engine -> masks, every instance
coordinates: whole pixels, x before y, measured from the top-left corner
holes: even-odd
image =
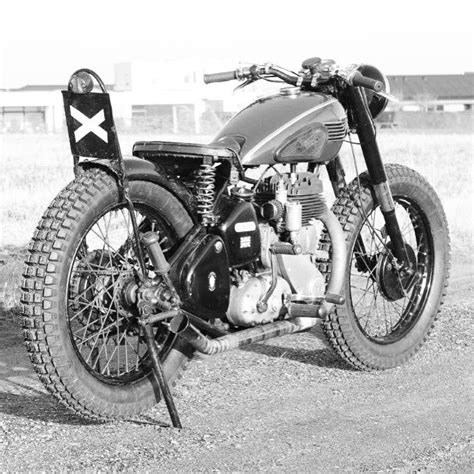
[[[313,300],[324,296],[325,280],[314,263],[318,255],[318,242],[323,225],[317,218],[327,211],[326,205],[321,195],[322,189],[322,182],[313,173],[290,173],[292,174],[275,175],[263,181],[256,191],[254,199],[260,210],[261,218],[258,222],[260,258],[256,266],[234,269],[228,309],[226,315],[229,322],[237,326],[252,326],[272,321],[284,315],[286,311],[285,303],[291,300]],[[246,228],[253,228],[251,224],[246,224]]]
[[[301,222],[296,222],[296,225],[305,226],[309,224],[310,220],[315,218],[326,210],[326,205],[321,195],[323,189],[321,180],[312,173],[303,172],[279,175],[277,174],[264,180],[258,187],[255,197],[255,202],[260,205],[264,219],[276,224],[284,224],[285,205],[293,209],[301,206]],[[299,220],[290,209],[289,224],[291,228],[294,222]],[[284,231],[284,227],[280,226],[279,229]]]

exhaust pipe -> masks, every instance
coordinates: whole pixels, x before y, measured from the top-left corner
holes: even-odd
[[[323,318],[333,310],[336,304],[344,304],[344,298],[340,296],[342,289],[346,267],[346,257],[347,253],[344,233],[340,224],[333,212],[327,209],[322,215],[318,217],[324,224],[331,240],[332,249],[331,273],[325,297],[320,306],[312,306],[313,309],[306,308],[302,308],[303,305],[292,306],[296,303],[290,303],[289,313],[295,316],[294,322],[300,326],[300,330],[308,329],[316,324],[316,318]]]
[[[249,344],[300,331],[301,327],[290,320],[277,321],[272,323],[244,330],[213,339],[210,339],[200,332],[196,327],[189,323],[189,318],[184,312],[180,312],[180,314],[172,319],[169,326],[170,331],[185,339],[189,343],[197,350],[207,355],[212,355],[241,347]]]

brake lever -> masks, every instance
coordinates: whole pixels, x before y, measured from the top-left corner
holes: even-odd
[[[234,88],[233,92],[235,92],[245,87],[255,81],[256,79],[252,77],[253,78],[250,78],[241,83]]]
[[[352,81],[353,74],[358,70],[359,65],[355,64],[352,64],[344,68],[338,68],[334,70],[334,75],[341,78],[345,83],[351,85]],[[375,94],[384,98],[390,101],[397,103],[400,102],[398,98],[390,94],[385,91],[376,91],[370,90]]]
[[[397,103],[401,101],[396,97],[384,91],[378,91],[380,92],[371,91],[375,94],[384,98],[388,100]]]

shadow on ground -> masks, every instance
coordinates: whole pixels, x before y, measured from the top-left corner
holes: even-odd
[[[23,339],[19,312],[15,309],[8,309],[0,302],[0,413],[45,422],[52,422],[77,425],[89,423],[75,415],[54,400],[47,392],[37,388],[39,382],[23,346]]]
[[[322,349],[306,349],[276,345],[272,345],[267,343],[268,344],[256,344],[242,347],[241,350],[265,355],[270,357],[279,358],[283,358],[296,361],[302,363],[324,368],[335,368],[344,370],[353,371],[354,369],[337,356],[332,349],[328,348]]]

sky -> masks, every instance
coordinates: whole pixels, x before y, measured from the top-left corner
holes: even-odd
[[[184,60],[179,67],[185,68],[187,59],[208,72],[217,72],[209,67],[217,62],[223,70],[235,69],[240,62],[251,63],[271,62],[296,70],[304,59],[314,56],[335,59],[338,64],[364,63],[373,64],[387,74],[456,74],[474,70],[474,33],[472,9],[467,1],[451,0],[447,2],[394,0],[349,0],[249,1],[203,0],[199,1],[141,0],[85,0],[69,2],[54,0],[31,1],[19,0],[3,0],[0,34],[0,88],[14,88],[29,84],[63,84],[72,72],[81,67],[89,67],[97,71],[107,83],[113,82],[113,63],[142,60]]]

